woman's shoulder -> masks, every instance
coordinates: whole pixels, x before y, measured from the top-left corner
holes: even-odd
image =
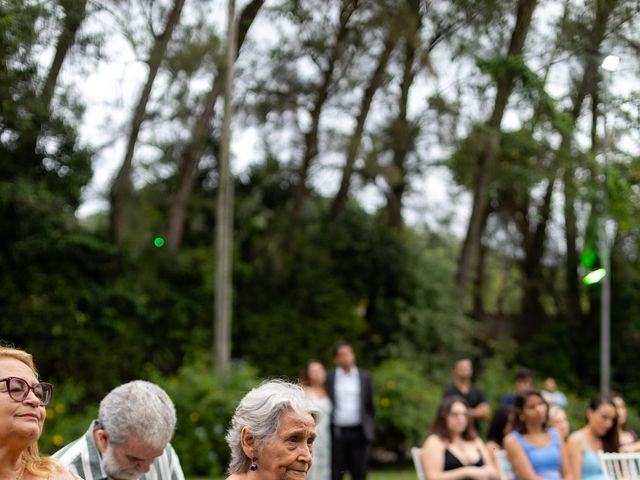
[[[441,437],[434,433],[428,435],[423,444],[422,449],[432,449],[436,448],[443,449],[445,448],[445,442]]]
[[[68,470],[65,470],[65,471],[57,473],[49,477],[48,480],[79,480],[77,479],[83,480],[75,474]]]

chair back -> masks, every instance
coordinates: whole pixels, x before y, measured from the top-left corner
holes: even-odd
[[[610,480],[640,480],[640,453],[613,453],[597,452],[605,479]]]
[[[414,465],[416,471],[417,479],[420,480],[426,480],[426,476],[424,470],[421,457],[422,449],[418,447],[411,447],[411,454]]]

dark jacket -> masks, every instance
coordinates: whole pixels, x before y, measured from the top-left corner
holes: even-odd
[[[368,442],[373,442],[375,434],[375,412],[373,396],[373,387],[372,376],[368,371],[358,368],[358,372],[360,380],[361,422],[364,435]],[[335,369],[332,369],[327,372],[326,387],[327,391],[334,406],[334,412],[336,403],[335,390]],[[333,416],[332,418],[332,428],[333,426]]]

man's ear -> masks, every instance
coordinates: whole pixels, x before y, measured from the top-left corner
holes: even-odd
[[[246,456],[250,458],[255,456],[255,438],[246,426],[242,428],[240,435],[241,437],[241,445],[244,452]]]
[[[99,429],[94,430],[93,435],[96,446],[98,450],[101,454],[105,451],[108,445],[108,436],[107,432],[103,429],[99,428]]]

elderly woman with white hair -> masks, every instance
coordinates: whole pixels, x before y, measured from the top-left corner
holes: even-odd
[[[226,438],[231,451],[228,480],[292,480],[305,479],[312,464],[312,446],[316,435],[315,428],[319,412],[305,394],[301,386],[278,380],[271,380],[248,392],[237,407]]]

